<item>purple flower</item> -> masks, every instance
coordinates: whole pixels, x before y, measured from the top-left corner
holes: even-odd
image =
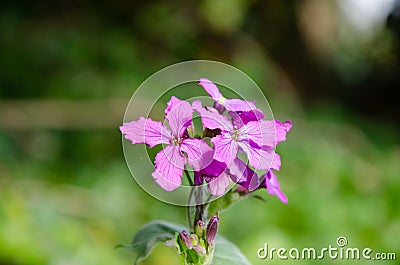
[[[200,78],[199,83],[213,99],[215,103],[215,107],[221,114],[225,109],[232,114],[237,112],[240,113],[234,120],[234,123],[238,128],[241,123],[246,124],[251,120],[260,120],[264,118],[263,112],[256,107],[253,101],[248,101],[237,99],[225,99],[219,91],[218,87],[211,81],[205,78]]]
[[[150,147],[160,144],[165,144],[165,147],[155,156],[155,171],[151,174],[155,180],[164,190],[171,191],[175,189],[181,185],[181,179],[185,164],[187,163],[192,166],[196,170],[200,170],[212,161],[206,161],[207,157],[202,155],[213,151],[204,140],[200,139],[187,138],[185,134],[186,128],[192,124],[192,109],[189,103],[181,100],[173,96],[168,103],[165,112],[170,128],[165,125],[161,122],[154,121],[149,118],[146,119],[142,117],[136,121],[132,121],[124,124],[119,128],[124,136],[133,144],[146,144]]]
[[[279,121],[269,120],[251,121],[239,128],[235,126],[224,116],[220,114],[213,108],[203,108],[200,101],[194,101],[192,105],[193,109],[197,111],[200,115],[204,126],[210,129],[221,129],[221,134],[212,138],[211,141],[214,145],[215,150],[213,159],[224,163],[229,166],[236,157],[239,150],[243,151],[247,156],[249,160],[249,164],[258,170],[269,170],[274,156],[274,149],[277,143],[286,139],[286,132],[291,128]],[[287,124],[291,124],[289,121]]]
[[[280,166],[280,156],[275,153],[274,149],[278,143],[286,140],[286,133],[291,129],[292,125],[290,121],[283,122],[276,120],[259,120],[262,116],[256,116],[255,111],[250,115],[242,116],[242,112],[229,112],[232,118],[232,122],[213,108],[203,108],[200,101],[195,101],[192,105],[193,109],[199,113],[204,127],[213,130],[218,129],[222,132],[211,139],[215,149],[213,157],[214,160],[206,169],[195,174],[196,178],[200,182],[206,180],[211,194],[219,196],[224,193],[230,182],[229,177],[248,191],[252,191],[258,188],[260,184],[258,176],[250,167],[237,157],[238,151],[243,151],[247,156],[249,160],[249,164],[258,170],[268,170],[272,169],[279,170]],[[218,162],[226,165],[225,169],[217,163]],[[217,89],[215,99],[219,96]]]

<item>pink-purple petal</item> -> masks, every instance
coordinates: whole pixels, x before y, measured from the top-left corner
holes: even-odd
[[[292,122],[288,120],[289,121],[284,122],[278,121],[280,120],[275,120],[276,132],[276,143],[282,142],[286,140],[286,134],[291,130],[292,126]]]
[[[224,163],[217,160],[213,159],[209,165],[203,169],[202,170],[203,173],[210,176],[218,176],[227,169],[227,165]]]
[[[229,169],[230,175],[232,179],[234,182],[239,184],[243,187],[250,191],[257,189],[259,185],[259,181],[257,173],[255,172],[244,163],[241,159],[237,158],[235,158],[233,162],[230,166]]]
[[[270,195],[276,195],[283,203],[287,204],[288,202],[287,196],[283,193],[280,187],[280,184],[277,179],[276,174],[271,170],[266,174],[265,181],[267,190]]]
[[[166,111],[167,113],[166,118],[168,121],[172,131],[172,134],[176,137],[181,137],[183,134],[186,128],[191,125],[192,121],[192,110],[191,106],[188,102],[180,100],[176,98],[177,99],[173,99],[173,101],[169,106],[171,107],[170,110]]]
[[[236,99],[226,99],[224,103],[223,104],[225,108],[229,111],[233,111],[237,112],[242,111],[249,111],[256,110],[257,108],[254,103],[255,102]]]
[[[292,122],[288,121],[284,123],[278,120],[262,120],[258,121],[250,121],[240,129],[243,135],[247,135],[247,139],[252,141],[260,147],[267,146],[272,147],[276,147],[278,143],[286,140],[286,136],[287,132],[291,129],[291,123]]]
[[[224,172],[222,172],[219,176],[215,177],[210,177],[206,178],[206,179],[208,183],[208,188],[211,194],[215,196],[222,196],[225,192],[230,183],[230,179],[228,175]]]
[[[281,165],[281,159],[279,154],[275,153],[274,156],[273,161],[271,165],[271,169],[278,170],[279,172]]]
[[[220,135],[216,135],[218,136],[213,137],[211,141],[214,145],[215,152],[214,153],[214,159],[224,163],[229,166],[230,164],[236,156],[237,155],[238,147],[237,142],[232,140],[231,135],[228,133],[223,133]]]
[[[252,141],[261,147],[266,146],[275,147],[277,143],[276,140],[275,122],[271,120],[262,120],[260,121],[252,121],[245,125],[241,130],[245,131],[247,135],[248,139]]]
[[[165,115],[168,115],[169,112],[183,101],[174,96],[172,96],[170,100],[167,102],[167,106],[165,110]]]
[[[246,153],[249,160],[249,164],[255,168],[257,170],[269,170],[271,167],[274,157],[274,150],[271,148],[261,148],[251,142],[252,141],[248,142],[242,141],[243,142],[238,142],[239,147]]]
[[[248,122],[253,121],[258,121],[263,119],[264,117],[264,113],[261,111],[257,109],[249,111],[238,111],[240,112],[230,111],[228,114],[231,116],[234,127],[235,126],[238,128],[240,128],[248,123]]]
[[[262,121],[262,129],[263,137],[265,145],[271,146],[272,147],[276,147],[277,144],[286,140],[286,136],[287,132],[289,132],[292,127],[292,125],[291,121],[282,122],[278,120],[266,120]]]
[[[213,158],[214,151],[205,141],[201,139],[191,138],[187,138],[182,141],[181,146],[181,151],[185,152],[188,158],[188,164],[193,167],[194,171],[200,171],[206,167],[212,162]]]
[[[200,171],[194,171],[194,184],[195,186],[200,185],[203,183],[203,173]]]
[[[149,117],[146,119],[142,117],[138,120],[125,123],[119,128],[121,132],[125,137],[128,140],[133,144],[147,144],[150,148],[156,145],[161,144],[169,144],[171,138],[171,133],[167,127],[161,122],[152,121]]]
[[[198,85],[202,86],[206,91],[213,99],[213,100],[218,102],[221,98],[223,98],[222,94],[219,91],[218,87],[211,81],[205,78],[201,78]]]
[[[163,189],[167,191],[171,191],[177,188],[181,185],[181,179],[184,168],[186,162],[186,158],[181,154],[179,146],[172,145],[168,145],[157,154],[155,158],[155,166],[156,170],[151,174],[155,180]]]
[[[233,129],[232,123],[228,120],[228,118],[220,114],[216,109],[212,108],[206,108],[208,109],[203,108],[201,102],[197,100],[192,103],[192,105],[193,109],[200,114],[202,122],[204,127],[214,130],[215,129],[219,129],[223,131],[232,131]]]

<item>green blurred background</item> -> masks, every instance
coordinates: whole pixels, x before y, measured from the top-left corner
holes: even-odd
[[[113,249],[116,244],[129,242],[137,229],[150,220],[159,219],[185,224],[185,208],[163,204],[141,190],[130,175],[124,160],[118,128],[122,121],[125,108],[134,90],[151,74],[168,65],[190,59],[210,59],[232,64],[250,75],[265,92],[277,119],[293,121],[294,126],[287,139],[278,149],[283,161],[278,177],[289,200],[288,206],[260,190],[267,202],[247,199],[221,214],[220,234],[237,244],[247,258],[254,264],[272,263],[268,260],[259,260],[255,252],[266,243],[273,247],[311,247],[320,248],[334,245],[338,236],[346,236],[350,247],[369,247],[378,252],[396,252],[399,260],[400,232],[400,145],[399,128],[400,4],[394,0],[348,0],[326,1],[314,0],[258,1],[254,0],[150,1],[3,1],[0,5],[0,265],[131,264],[133,258],[128,252]],[[143,264],[179,264],[174,251],[160,245]],[[297,261],[296,264],[347,264],[352,262],[340,260]],[[287,264],[291,261],[276,260],[272,264]],[[375,264],[399,264],[392,261],[380,261]]]

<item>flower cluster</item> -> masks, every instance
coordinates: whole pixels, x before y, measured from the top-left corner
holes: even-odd
[[[200,185],[206,183],[211,194],[219,196],[224,194],[231,181],[239,184],[238,192],[246,193],[265,187],[271,195],[276,195],[282,202],[287,203],[287,198],[281,190],[274,170],[279,170],[281,165],[280,156],[274,152],[278,143],[286,140],[286,135],[292,126],[290,121],[283,122],[276,120],[265,120],[263,112],[251,101],[224,98],[215,84],[207,79],[201,78],[199,83],[211,97],[214,101],[213,107],[207,106],[202,107],[202,102],[197,100],[191,103],[179,99],[173,96],[167,104],[165,111],[165,119],[170,126],[144,117],[124,124],[119,128],[125,137],[134,144],[147,144],[150,148],[162,143],[165,147],[155,156],[155,170],[152,175],[156,182],[166,191],[171,191],[179,187],[182,183],[182,176],[186,164],[192,167],[194,172],[193,181],[194,185]],[[198,113],[201,117],[202,131],[201,135],[195,135],[192,118],[194,113]],[[248,160],[244,161],[238,157],[239,153],[244,153]],[[266,171],[260,177],[256,171]]]

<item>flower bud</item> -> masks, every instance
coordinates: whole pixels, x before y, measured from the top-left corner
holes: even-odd
[[[208,244],[213,244],[215,238],[218,230],[219,219],[218,216],[213,216],[210,220],[207,226],[206,231],[206,237]]]
[[[191,234],[190,237],[193,245],[198,245],[199,244],[199,240],[197,236],[195,235],[197,234]]]
[[[196,223],[195,228],[195,232],[198,237],[201,238],[204,236],[205,229],[205,225],[203,221],[202,220],[198,220]]]
[[[187,233],[185,230],[182,230],[179,235],[180,238],[183,243],[187,248],[192,249],[193,247],[191,238]]]
[[[198,254],[202,255],[206,255],[206,249],[203,247],[199,245],[194,245],[193,248]]]

